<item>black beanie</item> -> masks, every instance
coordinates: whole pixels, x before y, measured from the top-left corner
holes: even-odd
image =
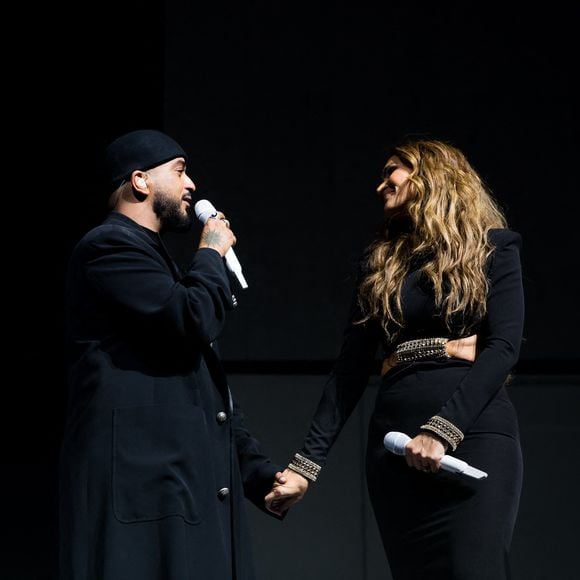
[[[179,144],[169,136],[157,130],[138,130],[122,135],[109,144],[105,151],[104,158],[104,164],[105,178],[114,189],[135,170],[147,170],[167,162],[175,158],[180,157],[187,159],[187,155]]]

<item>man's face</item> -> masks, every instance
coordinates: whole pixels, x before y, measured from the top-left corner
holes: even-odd
[[[148,171],[148,186],[152,190],[153,200],[152,208],[159,220],[163,231],[183,231],[189,228],[193,219],[189,212],[192,202],[192,192],[196,190],[195,185],[186,172],[185,159],[177,158]]]

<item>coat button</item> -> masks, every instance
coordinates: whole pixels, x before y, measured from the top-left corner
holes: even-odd
[[[225,487],[219,490],[217,496],[218,494],[218,498],[221,500],[225,499],[229,494],[229,488]]]
[[[216,419],[219,424],[223,424],[227,419],[227,415],[225,412],[221,411],[217,414]]]

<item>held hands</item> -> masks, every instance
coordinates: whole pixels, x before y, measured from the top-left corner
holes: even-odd
[[[203,228],[198,248],[210,248],[219,252],[223,258],[229,249],[236,244],[236,238],[230,228],[230,224],[222,212],[218,212],[216,217],[207,219]]]
[[[267,509],[274,514],[281,515],[296,503],[302,499],[308,488],[309,482],[307,479],[290,469],[285,469],[283,473],[276,473],[275,480],[271,491],[265,497],[265,504]]]

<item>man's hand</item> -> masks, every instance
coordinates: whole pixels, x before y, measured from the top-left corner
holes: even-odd
[[[203,228],[198,248],[211,248],[219,252],[223,258],[229,249],[236,244],[236,238],[231,229],[228,221],[222,212],[218,212],[217,216],[208,219]]]
[[[294,471],[287,468],[283,473],[278,472],[275,478],[275,482],[269,494],[265,496],[265,504],[267,509],[273,513],[280,515],[287,510],[293,505],[302,499],[308,488],[309,484],[308,480]]]

